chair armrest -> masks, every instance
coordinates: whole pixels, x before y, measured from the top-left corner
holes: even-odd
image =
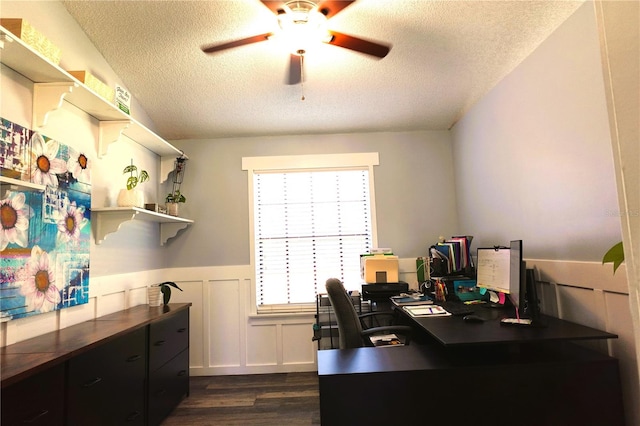
[[[390,310],[387,310],[383,311],[374,311],[367,313],[357,315],[362,319],[367,317],[380,316],[385,315],[389,316],[393,316],[394,315],[394,311]]]
[[[388,325],[392,325],[395,315],[394,311],[373,311],[368,313],[357,315],[364,330],[365,329],[370,328],[375,325],[379,326]],[[364,320],[369,319],[368,324]]]

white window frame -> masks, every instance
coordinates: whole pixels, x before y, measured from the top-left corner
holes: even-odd
[[[247,171],[250,231],[250,263],[253,273],[251,283],[251,309],[253,314],[260,313],[290,313],[299,312],[306,313],[315,311],[315,303],[298,304],[266,305],[258,309],[256,291],[256,275],[254,205],[253,173],[283,171],[316,171],[321,170],[367,168],[369,176],[370,206],[372,238],[373,247],[377,247],[377,229],[374,175],[373,167],[379,165],[379,153],[360,153],[304,155],[256,157],[242,157],[242,169]]]

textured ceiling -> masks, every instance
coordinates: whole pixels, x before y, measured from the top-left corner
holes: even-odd
[[[322,45],[305,56],[303,86],[286,84],[290,55],[272,40],[207,55],[199,49],[203,45],[230,41],[277,30],[277,20],[274,14],[258,0],[223,0],[219,1],[63,1],[64,6],[77,21],[154,122],[159,134],[168,140],[292,134],[448,129],[476,102],[527,56],[581,5],[583,1],[502,1],[358,0],[329,20],[329,29],[392,45],[390,53],[381,60],[336,46]]]

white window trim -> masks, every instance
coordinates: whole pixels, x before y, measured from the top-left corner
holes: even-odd
[[[271,156],[257,157],[242,157],[242,170],[247,170],[249,215],[250,227],[250,264],[252,272],[250,295],[250,304],[251,314],[258,314],[256,295],[254,206],[254,202],[253,174],[257,172],[292,170],[298,171],[324,169],[357,168],[367,168],[369,175],[369,183],[371,214],[372,241],[373,247],[377,247],[377,227],[374,178],[373,167],[379,165],[379,153],[369,153],[325,154],[311,155]],[[315,310],[315,304],[296,304],[292,305],[272,305],[260,309],[260,313],[310,312]]]

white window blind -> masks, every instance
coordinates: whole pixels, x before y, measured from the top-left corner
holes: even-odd
[[[332,276],[345,281],[345,286],[360,289],[360,254],[368,252],[372,246],[372,227],[368,169],[334,170],[269,172],[254,172],[253,177],[255,253],[256,279],[256,301],[258,306],[309,303],[314,302],[317,292],[324,292],[325,281]]]

